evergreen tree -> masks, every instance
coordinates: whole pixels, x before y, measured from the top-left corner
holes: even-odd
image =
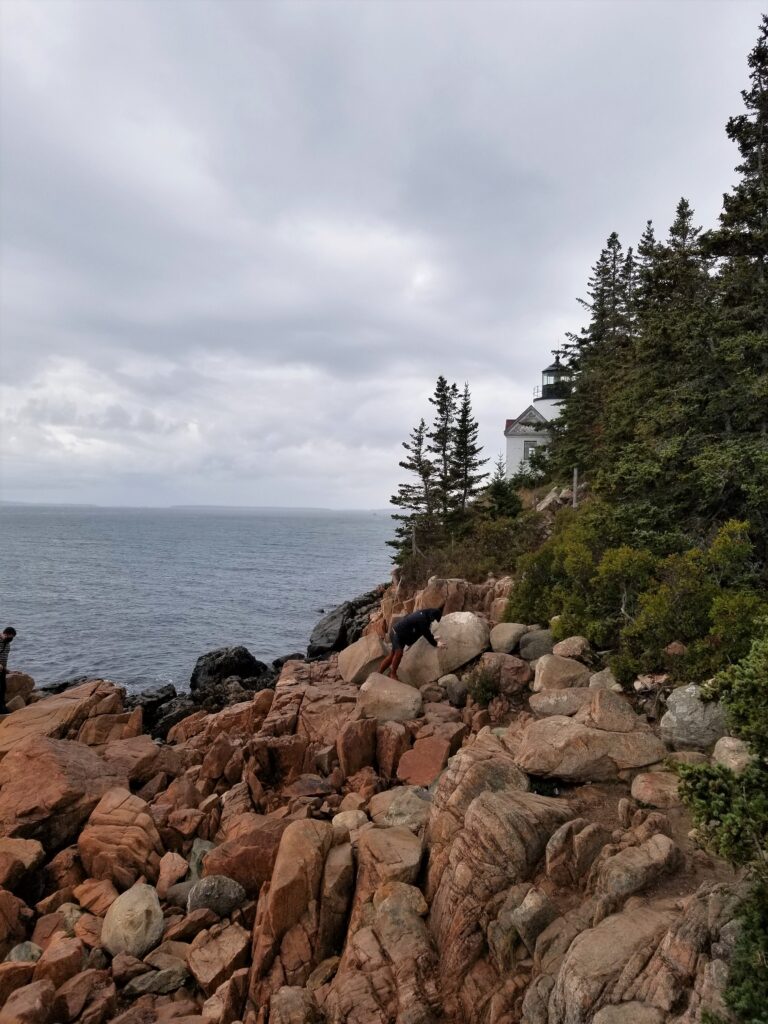
[[[494,465],[494,470],[489,483],[485,490],[487,508],[492,519],[512,518],[518,515],[523,507],[513,480],[507,479],[505,462],[503,457],[500,453]]]
[[[409,480],[399,485],[397,493],[390,498],[390,502],[404,511],[392,517],[398,522],[395,532],[395,539],[387,543],[401,551],[407,550],[411,543],[413,528],[419,528],[420,532],[428,536],[434,532],[435,524],[435,503],[434,468],[427,454],[427,427],[423,417],[417,426],[412,430],[408,441],[401,444],[408,454],[398,465],[413,475]]]
[[[741,93],[746,111],[729,119],[726,126],[727,135],[738,147],[741,159],[735,170],[741,177],[730,193],[724,195],[719,228],[706,235],[706,241],[714,255],[720,258],[721,318],[716,340],[720,358],[728,365],[729,375],[712,408],[712,414],[720,419],[726,432],[751,436],[768,434],[768,17],[764,14],[757,43],[748,58],[750,86]]]
[[[468,383],[465,384],[458,407],[451,456],[451,475],[455,488],[455,506],[458,513],[464,513],[470,500],[479,493],[481,482],[488,477],[487,472],[481,472],[482,467],[489,461],[481,458],[482,446],[478,444],[479,426],[472,413],[471,398]]]
[[[435,408],[432,428],[425,434],[428,440],[427,451],[434,456],[433,462],[434,472],[433,477],[437,508],[445,522],[454,506],[454,495],[456,487],[454,451],[458,390],[455,383],[449,384],[444,376],[440,375],[437,380],[434,393],[428,400]]]

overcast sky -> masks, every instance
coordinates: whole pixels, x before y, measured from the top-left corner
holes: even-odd
[[[611,229],[633,244],[650,216],[663,231],[684,193],[705,225],[713,224],[738,157],[723,128],[728,115],[737,112],[762,5],[754,2],[420,2],[272,3],[224,0],[3,1],[2,13],[1,315],[3,499],[161,506],[176,503],[385,507],[399,478],[400,443],[423,414],[437,374],[470,385],[487,455],[503,450],[503,419],[521,413],[564,331],[577,328],[588,269]]]

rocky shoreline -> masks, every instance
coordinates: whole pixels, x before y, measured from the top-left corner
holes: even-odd
[[[678,800],[674,763],[711,759],[739,770],[746,755],[739,742],[729,738],[718,705],[703,704],[694,685],[675,690],[663,705],[664,679],[641,679],[627,695],[580,636],[555,644],[548,628],[501,622],[512,580],[480,584],[434,579],[419,593],[373,592],[332,611],[315,629],[308,652],[266,666],[238,647],[199,658],[187,695],[163,690],[130,696],[112,682],[91,679],[52,694],[38,693],[28,675],[9,673],[9,697],[18,707],[0,726],[0,1024],[141,1024],[171,1020],[186,1024],[438,1024],[696,1024],[706,1010],[728,1018],[720,996],[738,931],[735,912],[742,886],[729,867],[697,848],[688,815]],[[376,674],[389,625],[405,611],[445,603],[439,652],[422,640],[406,653],[397,683]]]

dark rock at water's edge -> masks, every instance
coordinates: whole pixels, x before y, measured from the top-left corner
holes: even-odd
[[[247,700],[255,693],[272,686],[277,678],[278,671],[255,658],[244,646],[218,649],[207,653],[198,658],[190,680],[191,698],[194,704],[210,712],[218,711],[231,704]]]
[[[298,652],[281,656],[273,660],[272,667],[278,674],[287,661],[303,661],[307,659],[304,653]]]
[[[82,675],[66,680],[42,685],[37,687],[39,691],[47,696],[59,694],[73,687],[78,686],[91,680],[96,677],[88,675]]]
[[[197,708],[188,696],[179,697],[173,684],[161,684],[144,689],[140,692],[126,694],[125,706],[130,709],[142,707],[144,730],[155,738],[165,738],[170,727]]]
[[[258,661],[244,645],[213,650],[199,657],[193,670],[190,680],[190,688],[193,693],[212,684],[217,684],[232,676],[244,679],[257,679],[269,673],[269,668],[265,663]]]
[[[149,731],[153,738],[164,739],[169,731],[173,726],[199,709],[194,700],[186,693],[169,700],[154,711],[145,727]]]
[[[306,656],[310,659],[321,658],[340,650],[359,639],[369,621],[371,613],[379,605],[383,587],[377,588],[342,604],[333,609],[318,622],[312,632]]]

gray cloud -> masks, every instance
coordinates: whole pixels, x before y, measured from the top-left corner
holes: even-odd
[[[553,345],[579,322],[576,297],[604,238],[615,227],[632,243],[649,216],[664,228],[681,193],[689,196],[704,223],[713,221],[737,160],[722,125],[735,112],[760,14],[759,3],[330,3],[151,2],[89,3],[60,0],[6,0],[3,11],[0,131],[4,157],[0,175],[4,496],[11,498],[143,503],[210,501],[384,506],[398,476],[399,443],[422,413],[437,373],[470,383],[489,455],[502,449],[501,423],[524,406]]]

